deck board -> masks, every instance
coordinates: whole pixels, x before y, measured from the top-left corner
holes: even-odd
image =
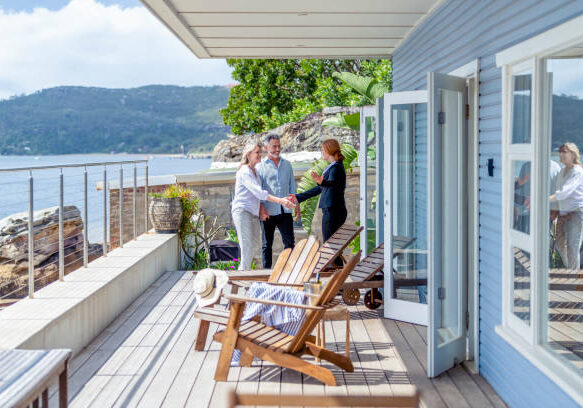
[[[232,389],[246,393],[326,395],[387,395],[409,392],[416,387],[422,392],[421,406],[426,407],[496,407],[505,406],[485,380],[459,367],[435,379],[426,378],[426,328],[380,318],[378,311],[369,311],[361,304],[351,307],[351,343],[350,350],[355,369],[353,373],[347,373],[324,362],[321,363],[332,369],[339,385],[335,387],[326,386],[310,377],[257,360],[249,367],[232,367],[226,382],[216,383],[213,378],[221,346],[211,339],[219,327],[213,322],[210,326],[205,352],[194,351],[195,336],[199,321],[192,316],[195,304],[192,292],[192,274],[187,272],[168,272],[138,298],[101,334],[72,361],[70,373],[70,401],[72,407],[108,407],[119,406],[186,407],[223,406],[228,391]],[[345,350],[345,320],[326,321],[326,346],[342,355]]]

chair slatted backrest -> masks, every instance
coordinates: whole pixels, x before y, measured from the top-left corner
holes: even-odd
[[[323,270],[332,264],[332,263],[337,257],[341,255],[344,250],[358,235],[363,228],[356,225],[352,225],[345,223],[321,246],[320,253],[320,258],[316,266],[316,270]]]
[[[320,246],[319,241],[313,236],[308,237],[310,238],[299,241],[291,252],[288,248],[289,253],[284,256],[284,260],[280,262],[281,254],[277,262],[273,272],[268,281],[271,283],[299,284],[307,281],[311,275],[315,266],[314,259],[318,254]]]
[[[319,296],[313,304],[319,306],[329,303],[338,293],[342,285],[359,260],[361,252],[360,251],[350,259],[345,265],[342,270],[336,273],[328,280]],[[298,352],[304,347],[307,336],[311,333],[323,316],[325,312],[324,310],[309,310],[306,314],[303,322],[294,338],[289,344],[286,351],[292,353]]]
[[[366,281],[370,279],[375,275],[383,268],[384,264],[384,243],[383,243],[372,251],[368,256],[363,259],[356,265],[354,269],[350,274],[350,280],[353,282],[362,282]]]

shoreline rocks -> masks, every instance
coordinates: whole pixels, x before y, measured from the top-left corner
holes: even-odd
[[[350,129],[334,127],[322,127],[322,121],[335,116],[339,113],[355,113],[360,109],[356,107],[331,107],[306,116],[303,120],[284,124],[274,129],[262,133],[242,135],[229,135],[227,139],[221,141],[214,147],[212,158],[214,162],[239,162],[243,147],[248,141],[262,141],[265,135],[269,133],[274,133],[280,136],[282,147],[282,153],[311,152],[319,152],[322,141],[328,138],[335,138],[341,143],[349,143],[359,149],[359,133]]]
[[[28,211],[11,215],[0,220],[0,297],[8,295],[15,297],[23,296],[18,290],[24,285],[25,291],[28,278]],[[35,211],[33,215],[34,237],[34,246],[33,261],[35,268],[35,287],[39,288],[57,279],[58,275],[59,233],[59,206]],[[80,267],[83,262],[83,222],[79,209],[75,206],[65,206],[63,214],[65,261],[65,273],[69,272]],[[102,244],[89,244],[90,261],[102,255]]]

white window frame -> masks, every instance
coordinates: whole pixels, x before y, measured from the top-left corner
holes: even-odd
[[[548,160],[550,152],[547,133],[550,117],[547,111],[549,90],[544,79],[546,75],[546,58],[561,50],[583,43],[583,16],[580,16],[496,54],[497,66],[502,68],[502,201],[503,205],[502,246],[503,250],[502,303],[502,324],[496,327],[497,333],[560,387],[579,404],[583,406],[583,375],[579,370],[545,346],[548,308],[546,297],[548,285],[547,267],[548,221],[543,215],[549,212],[548,197],[543,192],[548,190]],[[512,95],[512,75],[532,68],[531,119],[531,143],[527,145],[511,145]],[[511,230],[514,170],[511,166],[512,160],[531,160],[531,186],[540,186],[531,190],[530,235]],[[511,248],[514,243],[531,254],[531,292],[530,327],[513,315],[514,259]]]

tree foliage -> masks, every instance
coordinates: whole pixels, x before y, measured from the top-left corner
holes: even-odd
[[[231,89],[227,106],[220,111],[225,124],[230,126],[234,134],[243,134],[249,132],[259,132],[271,129],[288,122],[300,120],[310,113],[319,111],[326,106],[359,106],[370,103],[367,99],[341,81],[333,77],[334,73],[346,72],[374,78],[381,84],[390,88],[392,79],[391,61],[385,60],[364,60],[288,59],[284,60],[272,59],[228,59],[228,63],[233,69],[232,77],[239,83]]]

